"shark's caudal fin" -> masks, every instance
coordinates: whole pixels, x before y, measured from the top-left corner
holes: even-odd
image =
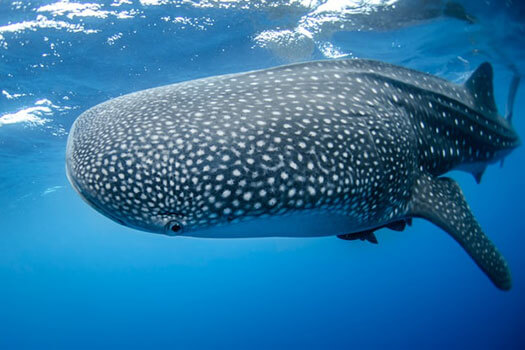
[[[497,287],[503,290],[509,290],[512,286],[510,271],[503,257],[494,245],[483,232],[464,198],[461,189],[451,178],[437,178],[427,175],[423,175],[417,180],[413,191],[410,210],[410,215],[426,219],[437,225],[447,232],[460,244],[476,263],[487,275]]]
[[[476,106],[481,109],[481,112],[490,117],[496,118],[498,115],[497,107],[495,102],[493,90],[493,70],[491,64],[487,62],[480,65],[471,75],[464,84],[465,87],[470,93],[474,99]]]

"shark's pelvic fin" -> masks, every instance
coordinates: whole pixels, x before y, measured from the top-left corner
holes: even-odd
[[[386,227],[394,231],[401,232],[402,230],[403,232],[406,227],[407,222],[404,220],[399,220],[401,221],[396,221],[388,224],[384,227]]]
[[[474,99],[476,105],[485,114],[494,118],[496,118],[498,114],[497,108],[494,97],[493,88],[493,69],[490,63],[486,62],[480,65],[471,75],[464,84],[465,87],[470,93]]]
[[[378,242],[377,238],[374,233],[374,230],[369,230],[365,231],[354,233],[339,235],[337,237],[344,240],[355,240],[359,239],[365,241],[367,241],[374,244],[378,244]]]
[[[344,240],[356,240],[358,239],[376,244],[378,244],[378,240],[374,233],[375,231],[386,227],[392,230],[400,232],[405,229],[407,224],[410,225],[412,224],[412,219],[410,218],[400,220],[396,221],[374,228],[362,231],[347,234],[339,235],[337,237]]]
[[[458,185],[451,178],[437,178],[427,175],[423,175],[416,182],[413,191],[410,207],[410,215],[426,219],[440,227],[452,236],[466,251],[497,287],[503,290],[509,290],[512,284],[510,271],[504,258],[484,233],[471,211]]]
[[[377,238],[374,233],[375,232],[371,232],[365,236],[364,239],[369,242],[374,244],[378,244],[378,242]]]

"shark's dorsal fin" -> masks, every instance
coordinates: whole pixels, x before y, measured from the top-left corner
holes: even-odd
[[[436,178],[429,175],[422,175],[416,182],[413,191],[409,212],[412,216],[426,219],[432,222],[447,232],[459,243],[498,288],[508,291],[511,287],[511,276],[506,261],[494,245],[483,232],[465,200],[461,190],[457,184],[450,178]]]
[[[474,99],[476,107],[480,108],[480,111],[489,116],[496,117],[498,113],[494,97],[493,86],[493,70],[491,64],[487,62],[484,62],[474,71],[464,84],[466,88]]]

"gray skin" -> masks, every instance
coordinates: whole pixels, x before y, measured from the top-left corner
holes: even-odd
[[[438,177],[454,168],[471,171],[479,181],[487,164],[500,160],[519,144],[519,139],[508,121],[497,114],[492,91],[492,69],[489,63],[481,65],[464,85],[457,85],[427,74],[380,62],[365,60],[335,60],[303,63],[250,72],[206,78],[141,91],[107,101],[86,111],[75,121],[68,139],[66,162],[68,178],[83,199],[104,215],[126,226],[161,234],[216,238],[225,237],[309,236],[337,235],[344,239],[364,238],[375,229],[383,227],[402,228],[413,217],[423,217],[441,227],[457,240],[499,288],[510,289],[511,279],[506,262],[480,229],[457,185],[451,179]]]

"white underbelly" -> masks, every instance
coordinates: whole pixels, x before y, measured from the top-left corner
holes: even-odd
[[[356,219],[350,216],[327,212],[316,211],[302,212],[292,214],[250,219],[245,221],[207,228],[193,232],[183,233],[183,236],[187,236],[207,238],[221,238],[278,237],[309,237],[339,235],[354,232],[360,229],[360,225]]]

